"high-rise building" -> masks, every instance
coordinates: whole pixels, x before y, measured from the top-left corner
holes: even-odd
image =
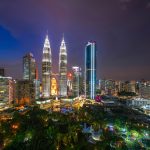
[[[0,68],[0,76],[5,76],[5,72],[4,68]]]
[[[7,106],[13,102],[14,95],[13,86],[13,81],[11,77],[4,77],[0,76],[0,107],[3,106],[1,107],[6,106]]]
[[[28,104],[28,105],[32,104],[35,100],[36,96],[34,95],[36,94],[35,91],[35,86],[34,81],[28,80],[19,80],[18,82],[17,80],[16,87],[16,104],[23,105]]]
[[[86,97],[93,99],[95,98],[96,92],[96,43],[94,42],[88,42],[87,46],[86,44],[85,53],[85,93]]]
[[[51,71],[52,63],[50,43],[48,37],[48,35],[46,35],[45,43],[44,44],[43,52],[42,67],[42,94],[43,98],[49,98],[50,96],[50,85]]]
[[[63,97],[63,96],[67,96],[67,52],[66,45],[64,39],[64,37],[63,37],[60,48],[59,57],[59,95]]]
[[[73,74],[72,72],[73,76],[72,87],[73,96],[79,97],[80,93],[80,85],[81,79],[80,81],[81,77],[81,71],[80,73],[81,69],[81,68],[77,66],[73,66],[72,69]]]
[[[30,53],[26,54],[23,58],[23,79],[26,80],[34,80],[36,77],[36,69],[35,58],[34,58],[32,53]]]

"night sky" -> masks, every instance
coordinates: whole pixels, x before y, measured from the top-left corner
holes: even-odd
[[[59,49],[63,34],[64,33],[68,54],[68,69],[73,65],[78,65],[84,68],[84,52],[85,44],[90,40],[96,41],[97,45],[97,77],[100,78],[129,80],[132,79],[150,79],[150,0],[0,0],[0,67],[5,67],[6,69],[7,76],[11,76],[15,78],[22,78],[22,57],[28,52],[32,52],[36,59],[40,73],[41,75],[41,62],[43,45],[47,30],[48,31],[52,52],[53,72],[58,72],[58,63]]]

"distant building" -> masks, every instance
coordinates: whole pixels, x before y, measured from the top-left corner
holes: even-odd
[[[114,95],[115,93],[115,81],[110,79],[108,80],[106,80],[105,83],[105,93],[108,95]]]
[[[17,80],[16,89],[16,104],[23,105],[27,105],[25,104],[29,105],[34,103],[35,99],[35,86],[34,81],[26,80],[19,80],[18,82]]]
[[[150,105],[150,100],[149,99],[139,98],[134,98],[136,99],[131,99],[126,101],[127,105],[130,106],[140,107],[148,105]]]
[[[51,59],[52,55],[51,52],[50,43],[48,37],[48,35],[46,35],[46,37],[43,50],[42,66],[42,94],[43,98],[49,98],[50,96],[50,88],[51,84],[50,86],[51,82],[50,84],[51,77],[51,73],[52,61],[52,57]]]
[[[35,79],[34,81],[35,91],[35,100],[38,100],[40,97],[41,92],[40,91],[40,84],[41,84],[40,80]]]
[[[80,73],[81,69],[81,68],[77,66],[73,66],[72,69],[73,74],[72,72],[73,76],[72,87],[73,96],[78,97],[79,97],[80,93],[80,84],[81,80],[80,82],[81,76],[81,71]]]
[[[42,93],[40,90],[41,82],[38,77],[38,68],[36,66],[36,78],[32,81],[34,81],[35,89],[35,99],[37,100],[41,97],[41,93]]]
[[[101,92],[101,95],[105,95],[106,94],[105,90],[106,86],[105,83],[105,79],[101,79],[99,84]]]
[[[56,78],[52,77],[51,82],[51,95],[53,96],[57,96],[58,94],[58,86]]]
[[[5,76],[5,72],[4,68],[0,68],[0,76],[4,76],[3,77]]]
[[[72,72],[68,72],[67,75],[67,94],[68,96],[72,96],[72,92],[73,86],[72,88],[73,84],[72,86],[73,82],[73,76]]]
[[[40,98],[40,81],[38,79],[38,70],[36,66],[36,63],[35,58],[34,58],[32,53],[30,53],[26,54],[23,58],[23,78],[24,80],[28,80],[34,83],[35,91],[35,98],[36,100]]]
[[[34,58],[32,53],[30,53],[26,54],[23,58],[23,79],[26,80],[34,80],[36,77],[36,69],[35,58]]]
[[[146,82],[143,83],[142,81],[139,85],[139,94],[141,98],[145,98],[150,99],[150,83]]]
[[[92,99],[94,99],[96,94],[96,43],[94,42],[88,42],[87,46],[86,44],[85,53],[85,93],[86,97],[88,97]]]
[[[11,77],[4,77],[0,76],[0,107],[3,106],[8,106],[8,105],[13,103],[14,93],[13,85],[13,81]]]
[[[63,97],[66,96],[67,96],[67,52],[66,45],[64,39],[64,37],[63,37],[60,48],[59,57],[59,95]]]

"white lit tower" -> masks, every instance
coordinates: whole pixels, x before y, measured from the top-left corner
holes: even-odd
[[[49,98],[50,96],[50,85],[51,71],[52,63],[50,43],[48,37],[48,35],[46,35],[45,43],[44,44],[43,52],[42,67],[42,94],[43,98]]]
[[[67,96],[67,52],[66,45],[64,39],[64,37],[63,37],[60,48],[59,57],[59,95],[63,97],[66,96]]]

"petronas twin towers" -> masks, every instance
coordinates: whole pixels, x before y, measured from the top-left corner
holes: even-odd
[[[51,93],[50,89],[51,85],[52,69],[52,56],[50,44],[49,39],[47,34],[46,37],[43,50],[42,67],[42,97],[44,98],[48,98],[52,95],[49,94]],[[67,51],[65,42],[63,37],[60,48],[59,57],[59,95],[63,97],[66,96],[67,96]]]

